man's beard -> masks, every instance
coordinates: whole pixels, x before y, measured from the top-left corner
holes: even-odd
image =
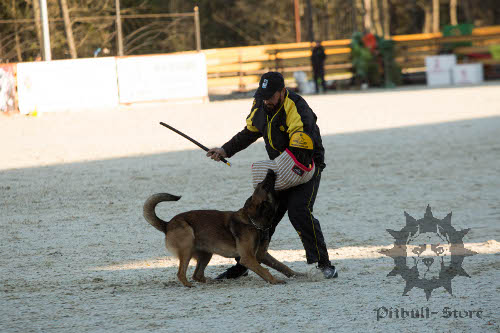
[[[283,100],[280,95],[280,98],[277,103],[276,105],[264,105],[268,113],[273,114],[277,111],[282,104],[283,102]]]

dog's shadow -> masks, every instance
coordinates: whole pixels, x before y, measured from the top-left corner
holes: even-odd
[[[269,287],[285,287],[290,285],[314,282],[320,282],[325,280],[322,272],[315,267],[301,267],[297,270],[301,275],[283,279],[286,283],[282,285],[272,285],[259,277],[256,273],[249,271],[247,276],[243,276],[236,279],[226,279],[218,280],[213,278],[231,266],[217,266],[217,269],[210,273],[213,277],[206,277],[206,282],[204,283],[192,281],[194,287],[201,289],[221,288],[228,289],[254,288]],[[166,288],[185,288],[178,280],[175,274],[164,272],[160,277],[158,274],[157,278],[162,278],[167,279],[160,283],[161,287]],[[194,267],[190,266],[188,273],[194,273]],[[292,262],[282,262],[287,265],[294,266]],[[268,269],[273,273],[274,273],[274,270]],[[157,280],[154,284],[158,284]]]

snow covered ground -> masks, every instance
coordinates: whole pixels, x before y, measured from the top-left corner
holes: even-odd
[[[340,271],[338,280],[323,280],[306,261],[299,238],[286,217],[278,227],[270,246],[273,255],[296,270],[310,273],[307,278],[287,279],[286,285],[270,286],[254,273],[235,281],[196,283],[194,288],[183,288],[176,276],[177,262],[164,248],[163,236],[142,218],[142,203],[150,195],[161,191],[183,196],[179,202],[160,204],[156,213],[167,220],[181,212],[193,209],[237,210],[251,193],[250,163],[267,158],[262,140],[232,158],[232,168],[206,158],[202,150],[157,123],[166,122],[210,147],[220,146],[244,126],[252,101],[248,99],[198,104],[139,104],[111,110],[4,117],[0,118],[0,332],[144,332],[315,332],[324,331],[347,332],[499,332],[500,315],[500,84],[490,84],[476,87],[432,89],[423,88],[305,96],[317,116],[326,150],[326,164],[314,212],[321,224],[333,263]],[[464,238],[465,245],[479,254],[464,259],[463,268],[471,277],[455,277],[452,296],[443,288],[435,289],[427,302],[423,289],[415,288],[402,297],[405,281],[399,276],[386,276],[394,267],[394,260],[377,252],[391,247],[394,241],[386,229],[400,230],[405,224],[405,211],[416,219],[423,218],[428,203],[439,220],[452,211],[452,224],[457,230],[472,228]],[[235,261],[215,256],[206,270],[207,277],[215,277]],[[401,318],[401,309],[428,312],[430,318]]]

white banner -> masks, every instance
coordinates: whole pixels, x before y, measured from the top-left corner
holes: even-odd
[[[453,83],[457,85],[462,84],[479,84],[483,82],[484,75],[483,74],[483,64],[479,63],[472,63],[468,64],[460,64],[453,67],[452,75],[453,79]]]
[[[457,61],[456,55],[452,54],[450,55],[425,56],[426,72],[428,73],[433,72],[437,72],[450,71],[456,65]]]
[[[114,107],[118,106],[118,95],[115,57],[96,58],[42,62],[18,63],[17,68],[19,108],[21,113],[65,111]]]
[[[165,100],[182,99],[203,99],[208,96],[207,73],[205,56],[202,52],[196,54],[148,56],[117,58],[117,66],[119,93],[120,103],[128,103]]]

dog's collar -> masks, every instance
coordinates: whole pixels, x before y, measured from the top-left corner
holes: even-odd
[[[265,228],[259,227],[250,216],[250,215],[247,214],[248,217],[251,223],[256,229],[264,231],[268,230],[271,227]]]

